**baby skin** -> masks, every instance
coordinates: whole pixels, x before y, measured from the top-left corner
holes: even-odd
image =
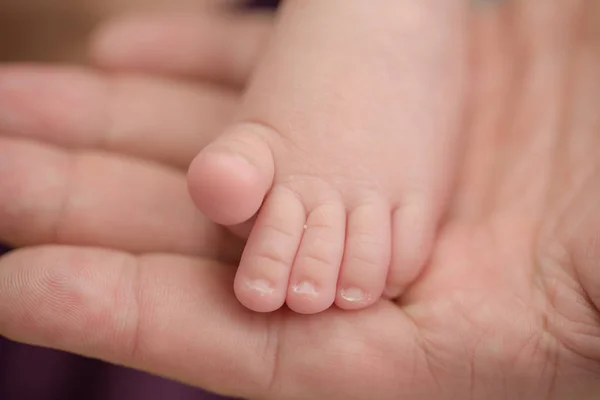
[[[246,92],[240,112],[233,124],[194,159],[188,175],[191,196],[199,209],[215,222],[230,227],[244,223],[253,225],[234,282],[234,292],[243,305],[256,312],[272,312],[285,304],[296,313],[319,313],[333,305],[352,311],[369,306],[383,296],[398,297],[426,266],[439,222],[447,208],[460,146],[461,111],[464,99],[463,77],[466,71],[466,35],[468,2],[464,0],[288,0],[281,11],[275,34]]]

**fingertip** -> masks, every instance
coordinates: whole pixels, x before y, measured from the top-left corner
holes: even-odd
[[[89,57],[94,64],[111,69],[125,69],[162,74],[198,77],[209,79],[235,86],[243,85],[251,72],[271,26],[271,16],[263,13],[233,13],[206,10],[202,13],[141,14],[118,17],[100,26],[92,36],[89,45]]]
[[[154,15],[127,15],[114,18],[99,26],[91,37],[89,44],[89,58],[97,65],[110,68],[134,68],[155,62],[152,49],[159,46],[163,37],[163,27]]]

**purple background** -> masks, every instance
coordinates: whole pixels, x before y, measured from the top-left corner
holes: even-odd
[[[0,337],[0,400],[177,400],[211,400],[224,399],[222,397],[209,394],[201,390],[136,371],[52,350],[44,349],[15,343]],[[277,4],[277,0],[256,0],[250,2],[253,6],[272,7]],[[0,244],[0,254],[8,250]]]

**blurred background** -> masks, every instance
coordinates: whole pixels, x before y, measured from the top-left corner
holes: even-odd
[[[0,62],[11,61],[60,61],[81,62],[85,60],[87,39],[91,30],[101,21],[116,15],[141,11],[175,10],[192,12],[205,7],[225,6],[242,3],[244,1],[228,0],[0,0]],[[273,1],[255,1],[256,4],[263,5],[276,3]]]

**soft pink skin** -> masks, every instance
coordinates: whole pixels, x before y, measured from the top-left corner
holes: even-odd
[[[271,312],[285,304],[298,313],[318,313],[333,305],[352,311],[372,305],[381,297],[387,282],[387,295],[397,296],[417,277],[426,262],[455,177],[465,96],[467,5],[463,0],[444,2],[386,1],[375,6],[362,0],[298,0],[285,3],[271,44],[251,83],[235,122],[193,161],[188,178],[191,195],[199,209],[213,221],[225,225],[238,225],[258,214],[244,251],[234,285],[237,298],[253,311]]]
[[[18,72],[22,85],[46,89],[42,102],[38,91],[0,90],[0,240],[27,247],[0,259],[0,334],[24,342],[62,349],[149,371],[222,393],[246,398],[339,400],[373,398],[385,400],[516,399],[541,400],[595,400],[600,392],[600,302],[598,265],[600,208],[599,161],[600,42],[598,2],[553,2],[539,1],[506,3],[505,8],[484,8],[473,15],[471,93],[464,131],[469,142],[458,175],[459,183],[427,269],[399,302],[381,301],[369,309],[350,313],[334,309],[308,317],[284,310],[260,315],[243,308],[230,292],[236,264],[224,264],[201,257],[213,247],[235,256],[234,250],[211,242],[212,234],[188,247],[199,225],[186,190],[183,168],[190,145],[187,133],[228,122],[212,112],[200,119],[188,95],[204,97],[205,86],[146,77],[128,90],[127,108],[105,108],[119,99],[119,90],[102,97],[81,82],[131,82],[128,74],[80,76],[78,95],[96,105],[88,115],[81,102],[64,102],[65,84],[73,70],[24,69],[18,66],[0,70],[0,88]],[[112,37],[106,46],[139,55],[135,29]],[[208,36],[195,36],[183,42],[176,35],[151,51],[158,52],[184,42],[183,54],[203,45]],[[190,104],[190,108],[156,108],[154,113],[136,114],[135,109],[161,99],[164,104]],[[127,129],[110,130],[117,141],[97,141],[107,120]],[[46,179],[56,167],[65,167],[68,185]],[[189,32],[178,17],[164,17],[172,32]],[[110,51],[103,54],[103,64],[129,65]],[[169,114],[183,125],[173,132],[161,124]],[[183,70],[205,70],[202,60],[216,60],[208,54]],[[156,221],[163,221],[162,234],[147,234]],[[4,110],[22,110],[21,118],[9,120]],[[213,48],[227,51],[235,46],[225,40]],[[120,230],[102,222],[108,219],[124,222]],[[130,135],[150,128],[158,129],[147,135]],[[160,153],[167,137],[174,146]],[[104,178],[116,165],[120,175]],[[104,201],[112,195],[131,201]],[[211,136],[198,136],[200,148]],[[105,152],[90,153],[101,142]],[[253,35],[239,33],[240,43]],[[173,201],[183,208],[174,213]]]

